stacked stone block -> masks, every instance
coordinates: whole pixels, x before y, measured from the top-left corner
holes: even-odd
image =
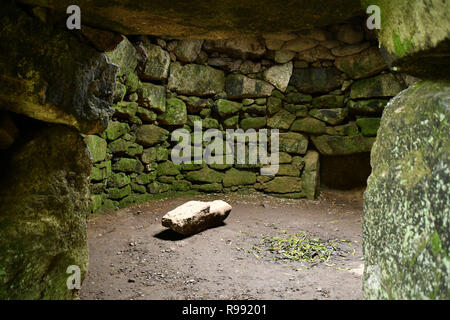
[[[266,34],[260,37],[222,40],[180,40],[151,37],[125,38],[115,50],[107,53],[110,60],[119,66],[114,102],[115,113],[106,131],[99,136],[86,136],[95,163],[91,180],[93,211],[102,211],[146,201],[156,195],[190,191],[203,192],[232,192],[242,190],[256,190],[281,197],[296,198],[313,198],[317,196],[319,184],[319,154],[331,156],[370,152],[379,126],[382,112],[389,99],[406,88],[405,76],[391,71],[384,62],[371,35],[358,24],[350,23],[292,33]],[[198,164],[194,163],[174,164],[171,160],[171,150],[178,143],[171,140],[171,133],[180,127],[192,133],[196,121],[202,121],[203,130],[216,128],[225,134],[225,129],[279,129],[280,167],[274,176],[260,175],[261,165],[247,164]],[[191,141],[193,150],[206,147],[207,143],[195,144]]]

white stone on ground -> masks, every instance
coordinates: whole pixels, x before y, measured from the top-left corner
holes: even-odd
[[[163,216],[162,221],[162,225],[169,228],[178,233],[185,235],[191,235],[200,232],[204,230],[218,225],[227,218],[232,209],[232,207],[227,203],[221,200],[216,200],[211,202],[194,201],[190,201],[170,211]]]

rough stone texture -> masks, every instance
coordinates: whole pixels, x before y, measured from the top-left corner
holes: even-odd
[[[165,80],[142,81],[142,75],[130,82],[127,77],[119,77],[114,95],[115,111],[110,128],[101,136],[108,144],[106,158],[94,164],[91,185],[93,205],[99,211],[132,205],[159,196],[170,196],[173,192],[186,191],[211,193],[236,192],[255,189],[266,192],[263,185],[275,177],[293,177],[301,180],[301,191],[280,193],[270,190],[269,194],[290,198],[315,197],[319,178],[319,158],[308,154],[317,146],[308,144],[311,138],[321,148],[322,158],[343,160],[345,169],[337,166],[330,176],[335,177],[334,172],[347,173],[349,182],[354,177],[348,169],[354,155],[365,154],[366,159],[376,133],[376,124],[389,98],[405,87],[403,82],[411,83],[411,79],[402,74],[387,72],[381,76],[355,81],[347,74],[334,67],[330,49],[342,47],[343,54],[354,50],[356,55],[370,48],[379,50],[367,37],[360,44],[344,45],[335,39],[336,33],[342,25],[337,24],[325,29],[314,28],[293,33],[274,33],[269,36],[271,40],[285,43],[299,38],[318,43],[314,48],[303,51],[297,56],[307,60],[287,62],[287,66],[296,64],[297,77],[283,92],[263,79],[272,71],[286,66],[277,64],[276,52],[268,51],[262,56],[249,60],[251,49],[257,57],[260,40],[253,39],[254,48],[241,39],[228,39],[228,48],[223,44],[227,41],[204,41],[198,56],[190,63],[171,63],[181,69],[192,68],[190,74],[179,72],[179,76],[183,83],[193,88],[190,94],[178,90],[177,85],[169,88]],[[232,155],[232,149],[224,144],[224,150],[209,150],[210,143],[203,141],[192,132],[196,121],[202,121],[203,134],[211,128],[219,129],[224,135],[226,129],[279,129],[280,164],[278,172],[269,177],[261,175],[268,166],[261,163],[250,163],[249,153],[255,155],[252,145],[245,145],[246,160],[238,162],[234,151],[234,163],[214,164],[186,164],[176,165],[170,161],[172,152],[178,153],[175,147],[178,142],[169,140],[169,134],[178,128],[190,133],[190,156],[197,160],[207,149],[214,155]],[[151,43],[170,55],[172,61],[181,61],[177,55],[187,54],[175,51],[190,41],[141,36],[131,38],[136,49],[137,61],[143,62],[143,45]],[[211,84],[197,72],[197,68],[220,72],[226,80],[225,86],[206,96],[197,96],[195,79],[205,80],[205,87]],[[355,38],[361,28],[355,27]]]
[[[281,65],[276,65],[268,69],[264,73],[264,79],[273,85],[278,89],[283,92],[285,91],[289,83],[292,74],[293,66],[292,62]]]
[[[293,193],[302,191],[302,181],[300,178],[292,177],[284,176],[286,177],[276,177],[272,180],[266,183],[262,184],[261,189],[268,193],[281,193],[279,194]]]
[[[308,118],[299,119],[294,121],[291,126],[290,130],[296,132],[302,132],[314,134],[321,134],[325,133],[326,124],[322,121],[315,119],[316,118],[306,117]]]
[[[243,171],[232,168],[226,172],[223,179],[223,183],[224,187],[236,186],[243,185],[251,185],[255,183],[256,183],[256,174],[252,172],[247,171]]]
[[[117,155],[121,156],[121,155],[133,157],[137,155],[141,155],[143,152],[143,147],[140,145],[136,143],[122,139],[118,139],[116,140],[111,142],[108,146],[110,152],[117,156]],[[105,151],[105,157],[106,155],[106,149]],[[106,143],[105,146],[106,148]]]
[[[377,33],[378,38],[385,51],[385,57],[390,64],[398,67],[400,71],[423,78],[437,78],[450,79],[450,22],[448,18],[450,11],[450,2],[444,1],[417,0],[413,2],[405,0],[396,1],[382,0],[361,0],[363,7],[371,5],[379,5],[381,12],[381,28]]]
[[[81,31],[83,34],[97,50],[103,52],[110,51],[114,50],[121,41],[122,41],[123,37],[119,34],[105,30],[98,29],[89,27],[84,25]]]
[[[51,27],[37,19],[32,18],[13,5],[2,4],[0,23],[1,34],[0,39],[0,68],[2,72],[0,83],[2,90],[0,94],[0,109],[5,109],[43,121],[70,125],[85,133],[96,133],[104,130],[113,111],[111,107],[115,73],[118,69],[108,62],[104,54],[100,53],[93,48],[80,42],[69,32]]]
[[[228,216],[233,208],[229,204],[221,200],[216,200],[211,202],[194,201],[190,201],[182,205],[167,213],[161,218],[162,225],[184,235],[191,235],[221,224]]]
[[[180,60],[184,62],[193,62],[198,56],[201,50],[203,42],[203,40],[192,39],[190,40],[183,40],[179,41],[177,47],[175,48],[174,53],[177,57]]]
[[[140,77],[144,80],[162,80],[167,79],[169,72],[170,60],[170,56],[168,52],[163,50],[160,46],[145,42],[140,45],[139,49],[141,56]]]
[[[305,164],[301,179],[303,183],[303,192],[308,199],[314,199],[318,196],[319,192],[320,184],[320,168],[319,153],[315,151],[309,150],[303,158]]]
[[[167,100],[166,111],[158,117],[158,120],[161,124],[173,126],[180,126],[184,125],[187,121],[187,111],[185,103],[181,100],[176,98],[172,98]]]
[[[104,133],[108,139],[109,141],[115,140],[123,135],[128,132],[129,132],[130,128],[128,124],[117,121],[110,121],[110,122],[107,129],[106,129]]]
[[[302,167],[300,167],[294,164],[281,164],[280,163],[278,172],[275,174],[278,176],[286,176],[299,177],[301,172]]]
[[[351,88],[350,97],[351,99],[366,98],[375,98],[392,97],[398,94],[402,90],[406,88],[405,84],[400,81],[392,74],[384,74],[375,77],[361,80],[354,83]]]
[[[181,38],[188,37],[207,39],[223,39],[241,36],[243,32],[250,35],[256,35],[266,33],[286,32],[308,28],[312,26],[325,26],[331,23],[343,21],[354,16],[360,12],[360,0],[324,0],[313,2],[306,0],[295,0],[281,5],[270,0],[261,0],[253,2],[243,2],[239,0],[206,2],[197,0],[188,2],[179,0],[169,2],[161,0],[146,2],[138,2],[130,0],[114,0],[103,2],[93,2],[89,0],[83,0],[76,3],[83,9],[83,23],[104,29],[111,30],[124,34],[148,34]],[[32,4],[56,9],[57,16],[65,16],[67,7],[73,3],[68,0],[20,0],[24,3]]]
[[[319,152],[324,155],[346,155],[356,153],[366,152],[370,152],[373,144],[376,138],[365,137],[361,135],[345,136],[322,135],[320,136],[311,136],[312,141]]]
[[[295,52],[300,52],[313,48],[318,45],[318,41],[314,40],[315,39],[302,38],[299,38],[288,41],[283,45],[282,50],[287,50]]]
[[[294,69],[290,82],[290,85],[295,86],[300,92],[309,93],[319,93],[324,92],[331,91],[338,88],[341,84],[341,80],[339,78],[339,71],[335,68],[308,68],[304,69]]]
[[[143,165],[142,164],[139,160],[128,158],[120,158],[117,162],[113,164],[112,169],[116,171],[118,171],[130,173],[142,173],[144,169]]]
[[[152,146],[156,144],[164,141],[168,139],[169,133],[169,131],[154,125],[142,125],[136,129],[136,141],[144,146]]]
[[[76,296],[76,292],[67,289],[66,281],[68,276],[66,270],[69,265],[78,265],[81,270],[81,280],[86,275],[88,262],[88,250],[85,218],[89,212],[89,177],[92,165],[89,152],[81,137],[75,130],[61,126],[55,126],[51,128],[36,130],[32,139],[23,143],[5,158],[2,158],[0,197],[0,299],[70,299]]]
[[[279,129],[285,129],[285,130],[289,129],[291,125],[294,121],[296,117],[295,115],[290,112],[283,109],[282,110],[276,113],[273,117],[269,118],[268,117],[267,124],[268,128]]]
[[[284,63],[286,63],[290,61],[296,56],[296,52],[288,50],[280,50],[275,52],[274,61],[281,64]]]
[[[332,54],[337,57],[349,56],[352,55],[357,54],[366,49],[370,47],[370,42],[363,42],[365,43],[350,45],[344,45],[336,47],[331,49]]]
[[[347,116],[348,112],[349,111],[345,108],[336,108],[332,109],[312,109],[309,113],[311,116],[332,125],[337,125],[343,122]]]
[[[279,147],[280,151],[295,154],[305,154],[308,146],[308,138],[302,134],[290,132],[285,133],[279,133]]]
[[[237,74],[227,76],[226,81],[226,91],[228,98],[234,99],[239,98],[255,98],[266,97],[270,96],[274,87],[265,81],[252,79],[243,75]]]
[[[388,100],[384,99],[369,99],[371,100],[353,101],[349,101],[347,105],[350,114],[359,115],[381,115],[384,109],[388,102]]]
[[[312,103],[313,107],[320,108],[340,108],[344,106],[345,97],[341,95],[328,94],[330,95],[325,95],[313,98]]]
[[[359,118],[356,120],[356,124],[361,128],[361,133],[365,136],[375,136],[377,135],[377,131],[380,125],[380,118]]]
[[[151,83],[143,83],[139,91],[139,105],[144,107],[149,108],[159,113],[165,112],[166,108],[166,90],[164,86],[155,85]]]
[[[122,39],[118,45],[112,50],[107,52],[106,55],[109,61],[114,64],[118,66],[117,72],[117,76],[121,77],[125,77],[130,74],[134,73],[138,63],[136,55],[136,50],[134,47],[126,37],[122,36]]]
[[[318,46],[309,50],[298,53],[296,57],[298,61],[299,60],[300,60],[308,62],[315,62],[321,60],[335,60],[335,57],[333,56],[328,48],[322,46]]]
[[[264,43],[255,38],[251,37],[252,38],[238,38],[222,40],[211,41],[212,48],[216,49],[217,51],[226,53],[233,57],[244,59],[252,59],[259,58],[264,55],[266,51]]]
[[[251,117],[253,118],[248,118],[241,120],[240,124],[240,128],[241,128],[245,131],[249,129],[253,129],[257,130],[265,128],[267,123],[267,119],[264,117]]]
[[[87,135],[84,140],[90,152],[90,153],[94,164],[95,163],[105,160],[106,156],[106,154],[107,142],[103,139],[102,138],[95,135]]]
[[[225,118],[226,118],[235,114],[239,112],[242,108],[242,104],[235,102],[223,99],[219,99],[216,103],[217,107],[217,111],[220,117]]]
[[[223,178],[223,173],[214,170],[207,167],[204,167],[204,168],[198,171],[191,171],[186,174],[186,179],[192,182],[199,183],[221,183]]]
[[[203,96],[214,95],[224,91],[225,83],[225,77],[223,72],[207,66],[193,64],[189,64],[182,66],[178,63],[172,63],[170,67],[170,75],[168,83],[168,88],[181,94]]]
[[[164,162],[159,164],[157,170],[158,177],[159,176],[175,176],[179,174],[180,173],[179,168],[179,166],[170,161],[166,161]]]
[[[363,229],[365,266],[363,288],[364,296],[369,299],[450,299],[449,251],[450,239],[449,209],[450,195],[448,191],[450,158],[450,119],[449,110],[450,84],[443,82],[419,82],[400,94],[390,102],[384,112],[378,137],[373,149],[371,157],[372,171],[365,194]]]
[[[387,68],[386,64],[378,49],[374,47],[371,47],[355,55],[348,56],[342,57],[338,57],[335,62],[336,67],[340,70],[344,72],[352,78],[357,79],[364,78],[375,75]]]

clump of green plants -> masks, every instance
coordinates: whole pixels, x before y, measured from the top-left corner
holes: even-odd
[[[261,235],[259,246],[253,246],[251,252],[258,258],[263,256],[270,257],[275,261],[282,260],[307,262],[311,263],[318,262],[328,262],[331,256],[337,252],[342,256],[342,250],[339,245],[341,243],[345,243],[351,247],[351,243],[347,241],[338,239],[328,240],[323,240],[309,236],[307,232],[303,231],[291,235],[283,231],[284,235],[274,236]]]

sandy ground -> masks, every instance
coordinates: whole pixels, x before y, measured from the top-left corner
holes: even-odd
[[[193,198],[185,198],[160,200],[91,218],[88,224],[90,259],[89,271],[80,291],[80,299],[362,299],[361,280],[363,268],[361,238],[362,190],[344,191],[324,190],[317,201],[279,199],[259,194],[249,195],[212,195],[194,198],[198,200],[224,199],[234,207],[223,225],[189,237],[183,237],[161,226],[160,219],[168,211]],[[344,239],[351,242],[351,247],[347,244],[349,255],[334,255],[328,263],[312,263],[277,261],[254,254],[251,248],[259,243],[262,235],[276,236],[286,232],[292,235],[300,230],[308,230],[309,234],[324,240],[333,239]]]

